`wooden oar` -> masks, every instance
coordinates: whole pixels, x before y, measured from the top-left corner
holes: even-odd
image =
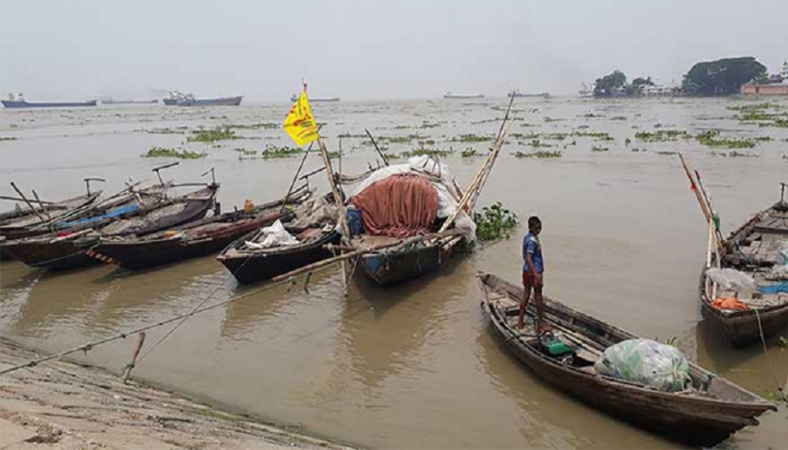
[[[28,206],[36,215],[41,221],[43,223],[47,221],[44,218],[35,207],[25,196],[20,189],[16,186],[14,182],[10,183],[12,187],[17,193],[25,202]]]

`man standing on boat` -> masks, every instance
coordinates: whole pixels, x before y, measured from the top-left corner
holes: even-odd
[[[525,324],[524,320],[531,294],[531,290],[533,289],[537,313],[536,328],[539,332],[548,331],[546,325],[543,320],[543,295],[542,297],[543,284],[544,264],[541,245],[538,237],[542,229],[542,224],[540,219],[536,216],[531,216],[528,220],[529,233],[524,237],[523,244],[523,256],[524,260],[523,275],[523,281],[524,291],[519,313],[518,328],[523,329]]]

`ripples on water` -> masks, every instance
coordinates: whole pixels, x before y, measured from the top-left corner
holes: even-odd
[[[371,447],[498,448],[528,447],[551,448],[669,447],[675,444],[617,421],[558,393],[529,374],[493,340],[481,315],[475,271],[491,271],[515,282],[519,279],[521,227],[509,240],[480,248],[473,256],[455,261],[435,276],[383,290],[364,279],[354,280],[343,298],[340,271],[328,268],[313,275],[306,294],[302,286],[240,286],[212,256],[136,273],[103,266],[52,275],[11,262],[0,265],[0,334],[52,352],[194,310],[198,305],[244,297],[193,318],[146,357],[134,374],[277,422],[303,426],[316,432]],[[664,340],[677,335],[685,352],[706,367],[759,394],[775,390],[769,372],[783,381],[788,373],[788,356],[774,344],[770,348],[772,366],[757,348],[733,351],[699,317],[696,287],[706,241],[702,219],[675,157],[658,153],[681,150],[700,169],[727,231],[778,198],[777,182],[788,180],[787,130],[738,123],[726,107],[744,102],[720,100],[657,100],[601,102],[555,99],[516,102],[514,133],[589,131],[610,133],[616,140],[599,142],[591,138],[546,142],[564,153],[560,159],[516,159],[508,153],[532,148],[511,137],[479,203],[501,200],[523,219],[538,213],[545,223],[546,293],[571,305],[641,335]],[[0,111],[0,136],[19,139],[0,142],[0,177],[50,198],[81,194],[84,176],[106,176],[106,192],[119,190],[128,177],[154,179],[148,169],[166,161],[140,158],[152,145],[209,152],[207,159],[183,162],[167,176],[190,181],[212,166],[223,186],[219,196],[225,211],[249,198],[260,202],[283,195],[299,160],[239,160],[236,148],[261,151],[267,144],[290,145],[281,129],[247,128],[235,130],[243,139],[209,145],[187,142],[184,134],[161,134],[225,124],[280,124],[289,104],[229,108],[101,107],[83,110]],[[433,139],[432,147],[459,151],[472,146],[482,153],[490,143],[449,142],[462,134],[492,135],[498,129],[505,98],[472,102],[426,101],[314,104],[329,147],[336,150],[338,134],[360,135],[367,127],[379,138],[419,134],[411,143],[389,143],[389,153],[407,151]],[[636,131],[661,128],[697,132],[715,128],[732,137],[773,137],[749,151],[758,158],[725,158],[691,140],[643,144],[634,138]],[[726,444],[744,448],[774,447],[788,439],[784,406]],[[77,358],[120,372],[131,350],[131,339],[99,347]],[[374,151],[359,138],[344,138],[343,172],[358,173],[374,160]],[[482,160],[455,156],[445,158],[462,185],[468,184]],[[149,332],[144,353],[169,330],[169,326]],[[312,178],[311,185],[326,187],[322,173]],[[307,171],[320,166],[319,157],[310,157]],[[590,152],[593,145],[609,147],[608,153]]]

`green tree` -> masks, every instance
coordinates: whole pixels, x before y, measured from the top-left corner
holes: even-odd
[[[718,96],[735,94],[739,93],[742,85],[753,80],[762,79],[766,72],[766,68],[753,57],[739,57],[737,58],[728,58],[707,62],[696,63],[684,77],[682,89],[687,94],[701,96]]]
[[[612,96],[617,88],[624,87],[627,79],[625,74],[618,70],[616,70],[608,75],[599,78],[595,81],[594,94],[597,97],[608,97]]]
[[[631,84],[638,87],[642,88],[644,86],[654,86],[655,84],[652,80],[650,76],[646,78],[640,77],[634,78]]]

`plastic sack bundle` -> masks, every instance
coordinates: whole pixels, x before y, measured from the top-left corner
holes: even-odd
[[[300,242],[296,238],[287,232],[280,220],[277,220],[273,225],[260,229],[259,236],[265,236],[261,242],[256,242],[246,241],[245,244],[251,248],[258,249],[291,245],[297,244]]]
[[[778,279],[788,279],[788,241],[783,241],[781,245],[778,250],[777,262],[776,263],[772,270],[772,276]]]
[[[601,358],[597,360],[594,366],[597,373],[626,381],[641,383],[664,392],[676,392],[684,390],[686,384],[691,381],[689,373],[689,365],[682,352],[675,347],[647,339],[633,339],[618,343],[607,348]]]
[[[720,269],[718,268],[712,268],[705,271],[705,274],[714,282],[721,286],[724,289],[739,291],[744,290],[756,290],[755,279],[749,274],[729,268]]]

